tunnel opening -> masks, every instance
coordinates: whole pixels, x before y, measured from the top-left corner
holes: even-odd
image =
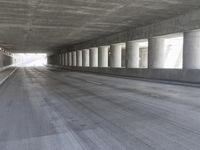
[[[170,38],[166,38],[165,43],[165,61],[164,68],[177,69],[182,69],[183,67],[183,35],[178,35]]]
[[[154,38],[153,50],[155,50],[155,54],[156,53],[153,58],[154,58],[154,67],[164,69],[182,69],[183,67],[183,33],[178,33],[174,34],[171,34]]]
[[[15,66],[20,67],[41,67],[46,65],[47,63],[47,54],[45,53],[14,53],[13,55],[13,59]]]

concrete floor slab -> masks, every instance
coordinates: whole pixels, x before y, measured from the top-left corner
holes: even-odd
[[[200,90],[199,88],[148,82],[90,74],[66,71],[62,71],[50,70],[46,68],[20,68],[0,89],[0,149],[3,150],[57,150],[133,150],[153,150],[157,149],[168,150],[199,150],[200,144],[200,103],[199,99],[200,95]]]

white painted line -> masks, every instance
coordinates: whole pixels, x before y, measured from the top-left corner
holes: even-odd
[[[16,67],[10,74],[0,81],[0,86],[13,74],[17,69]]]

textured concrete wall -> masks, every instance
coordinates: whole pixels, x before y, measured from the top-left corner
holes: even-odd
[[[4,68],[9,66],[12,65],[12,57],[6,55],[0,52],[0,71]]]

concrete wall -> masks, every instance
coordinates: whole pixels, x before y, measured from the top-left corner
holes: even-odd
[[[191,70],[173,69],[136,69],[118,68],[98,68],[80,67],[63,67],[62,65],[62,68],[67,69],[74,71],[86,72],[93,73],[101,74],[114,75],[128,77],[140,78],[158,80],[162,80],[179,82],[198,83],[199,85],[200,81],[200,70]]]
[[[0,71],[10,66],[11,64],[12,66],[12,57],[7,55],[5,55],[5,54],[0,52]]]

